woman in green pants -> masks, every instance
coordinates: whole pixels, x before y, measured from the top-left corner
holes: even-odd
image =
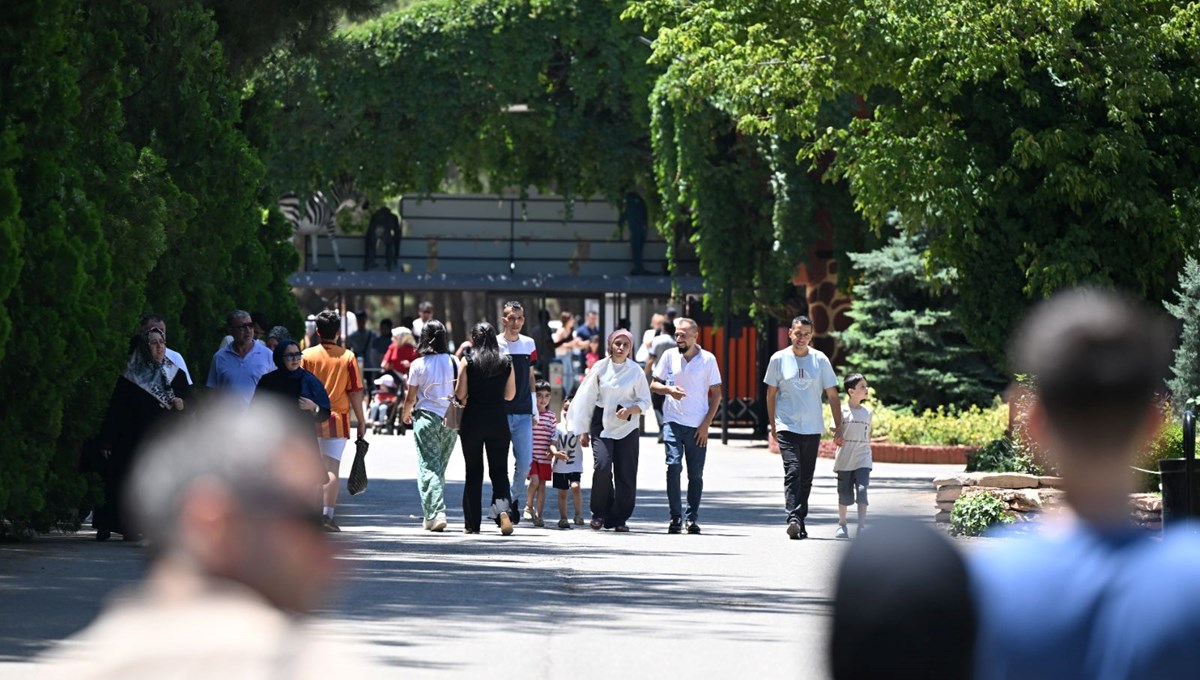
[[[447,525],[444,493],[445,471],[457,439],[457,432],[443,426],[443,418],[454,391],[458,365],[448,349],[447,333],[443,324],[435,319],[424,324],[418,346],[419,357],[411,365],[408,376],[408,387],[402,413],[403,421],[413,427],[418,458],[418,487],[424,516],[423,529],[441,533]]]

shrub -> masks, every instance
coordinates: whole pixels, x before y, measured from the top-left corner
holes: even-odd
[[[1006,503],[985,492],[976,492],[962,495],[955,501],[951,516],[951,527],[954,534],[969,536],[977,536],[982,534],[993,526],[1001,524],[1010,524],[1015,520],[1008,513]]]
[[[974,406],[964,410],[943,406],[917,414],[881,406],[874,409],[873,436],[884,437],[890,442],[901,444],[949,446],[953,445],[982,446],[1002,436],[1008,425],[1008,408],[997,398],[993,405],[986,409]]]
[[[969,457],[966,468],[966,472],[1015,472],[1039,475],[1044,473],[1042,466],[1038,464],[1029,448],[1019,440],[1014,440],[1008,436],[1003,436],[993,440]]]
[[[1183,458],[1183,433],[1182,422],[1174,421],[1164,427],[1155,441],[1150,444],[1146,449],[1139,453],[1134,462],[1134,467],[1157,472],[1158,468],[1158,461],[1165,458]],[[1160,475],[1133,470],[1137,480],[1137,490],[1143,492],[1155,492],[1160,490]]]

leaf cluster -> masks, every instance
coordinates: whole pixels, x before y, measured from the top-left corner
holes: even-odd
[[[1015,519],[1010,515],[1004,502],[988,493],[978,491],[971,493],[964,493],[955,501],[951,514],[951,529],[954,534],[968,536],[979,536],[994,526],[1011,524]]]

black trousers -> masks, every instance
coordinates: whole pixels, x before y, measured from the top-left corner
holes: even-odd
[[[614,528],[625,525],[633,512],[636,500],[636,488],[639,453],[640,430],[636,430],[621,439],[601,438],[600,433],[602,429],[600,419],[601,409],[597,408],[592,421],[590,436],[593,450],[594,464],[591,497],[591,511],[594,518],[602,519],[605,528]]]
[[[778,431],[777,438],[784,469],[785,502],[788,522],[803,521],[808,513],[808,500],[810,495],[821,435],[805,435],[784,431]]]
[[[506,425],[502,431],[488,432],[477,432],[467,428],[462,429],[459,434],[466,465],[466,478],[463,499],[464,524],[467,529],[479,531],[482,517],[481,499],[484,469],[484,454],[486,449],[487,466],[492,486],[492,503],[502,499],[506,504],[510,497],[510,488],[507,470],[508,466],[508,453],[510,445],[510,435]]]

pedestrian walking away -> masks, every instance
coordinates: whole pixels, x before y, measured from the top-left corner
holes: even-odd
[[[459,433],[466,466],[466,479],[463,498],[464,532],[471,534],[479,534],[481,526],[481,501],[485,451],[492,492],[489,516],[494,518],[503,535],[511,535],[518,509],[511,501],[511,492],[507,469],[508,451],[511,440],[506,403],[518,395],[512,359],[500,353],[494,327],[485,321],[472,327],[471,338],[474,349],[469,358],[461,360],[458,383],[455,392],[456,397],[464,406]]]
[[[319,443],[328,478],[323,490],[325,524],[327,531],[341,531],[334,517],[339,489],[340,465],[351,428],[350,412],[355,414],[358,439],[363,439],[366,432],[366,421],[362,397],[363,385],[358,362],[353,352],[336,344],[341,332],[341,320],[337,311],[328,310],[318,313],[317,328],[322,344],[302,351],[302,367],[316,376],[325,387],[329,397],[332,415],[329,419],[317,425]]]
[[[525,321],[525,313],[520,301],[509,301],[504,304],[502,321],[503,333],[497,340],[500,353],[510,358],[516,381],[516,394],[505,403],[514,460],[511,489],[513,494],[512,507],[518,512],[522,506],[518,490],[527,479],[532,462],[533,448],[533,425],[536,402],[535,390],[536,380],[534,365],[538,359],[535,343],[531,337],[521,334]],[[519,521],[519,511],[512,519]]]
[[[650,407],[650,390],[642,370],[630,358],[633,348],[632,336],[628,331],[618,330],[610,335],[608,345],[609,356],[597,362],[592,372],[585,378],[572,402],[571,417],[571,431],[580,436],[580,446],[592,446],[594,461],[591,499],[592,529],[610,528],[620,532],[628,532],[627,522],[635,507],[640,432],[638,416]]]
[[[796,316],[788,333],[792,345],[777,352],[770,358],[764,381],[767,386],[767,405],[771,436],[778,442],[784,469],[785,502],[787,513],[787,535],[793,539],[808,538],[805,522],[820,439],[826,428],[823,417],[821,395],[825,394],[829,400],[834,421],[834,441],[839,446],[843,446],[842,415],[836,377],[827,355],[809,346],[813,336],[813,323],[807,316]]]
[[[402,420],[413,428],[418,460],[418,488],[423,514],[423,529],[440,532],[447,527],[446,506],[444,492],[446,468],[458,438],[458,433],[444,426],[443,420],[454,392],[459,365],[449,352],[447,333],[443,324],[437,320],[430,320],[423,325],[418,351],[421,356],[412,363],[409,373],[409,383],[402,414]]]
[[[703,476],[707,451],[708,431],[720,405],[722,381],[718,364],[714,355],[697,344],[698,326],[691,318],[678,318],[674,325],[675,347],[663,352],[654,363],[654,382],[650,385],[651,392],[666,396],[663,411],[668,503],[671,517],[667,533],[682,533],[685,518],[688,534],[701,534],[698,518],[704,483]],[[686,514],[681,502],[681,474],[684,461],[687,467],[688,483]]]

